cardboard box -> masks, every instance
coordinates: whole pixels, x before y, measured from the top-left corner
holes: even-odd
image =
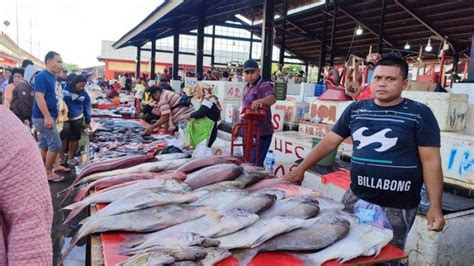
[[[469,83],[463,82],[461,83],[454,83],[451,90],[451,93],[460,94],[468,94],[469,96],[469,104],[474,105],[474,83]]]
[[[415,81],[409,81],[407,88],[404,90],[411,91],[427,91],[432,92],[434,91],[436,87],[436,83],[427,82]]]
[[[464,94],[443,93],[431,92],[409,91],[403,91],[402,96],[424,104],[428,106],[432,110],[442,132],[443,131],[462,131],[466,126],[466,115],[468,111],[468,95]]]
[[[304,118],[304,114],[309,112],[309,104],[307,103],[302,102],[284,101],[277,101],[275,105],[274,105],[277,110],[284,110],[285,114],[285,121],[290,122],[297,122],[300,120]]]
[[[353,101],[343,101],[321,100],[317,99],[311,103],[311,109],[310,113],[311,117],[317,117],[321,118],[321,123],[329,124],[334,125],[337,120],[342,114],[346,107],[350,105]]]
[[[474,186],[474,135],[454,132],[441,132],[441,148],[442,168],[445,179],[448,178],[453,180],[462,182],[461,185],[465,184],[467,188]]]

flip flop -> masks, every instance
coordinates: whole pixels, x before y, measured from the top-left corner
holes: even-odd
[[[71,169],[63,166],[60,166],[53,170],[54,173],[67,173],[71,172]]]
[[[66,177],[55,174],[50,175],[52,176],[48,176],[48,181],[53,182],[62,182],[65,178]]]

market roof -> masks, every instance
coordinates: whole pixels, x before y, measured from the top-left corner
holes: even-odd
[[[459,1],[455,0],[441,1],[434,0],[418,1],[386,0],[386,8],[383,43],[385,52],[393,50],[406,53],[404,47],[407,42],[412,46],[408,51],[416,58],[421,46],[425,47],[430,37],[433,50],[430,54],[423,51],[425,59],[436,59],[444,37],[451,47],[448,53],[451,57],[456,52],[462,56],[468,56],[474,27],[474,6],[468,1]],[[206,25],[224,25],[229,21],[240,22],[242,27],[251,30],[260,36],[261,24],[249,26],[235,16],[241,15],[255,22],[263,17],[263,0],[166,0],[137,26],[131,30],[113,45],[115,49],[128,46],[141,46],[153,39],[161,39],[172,35],[174,27],[179,25],[181,34],[196,29],[198,12],[205,10]],[[286,20],[286,31],[281,30],[282,20],[283,0],[275,0],[275,14],[280,16],[275,19],[277,34],[274,42],[278,46],[282,32],[286,32],[286,48],[289,53],[306,62],[318,63],[319,59],[323,27],[323,16],[328,13],[328,25],[327,29],[328,47],[330,47],[332,20],[334,13],[332,0],[326,12],[323,0],[303,0],[289,1],[289,10]],[[376,51],[382,11],[382,1],[359,1],[337,0],[335,50],[336,61],[341,62],[351,53],[363,57],[368,54],[369,48],[372,44],[372,52]],[[360,25],[363,29],[362,35],[355,35],[355,28]]]

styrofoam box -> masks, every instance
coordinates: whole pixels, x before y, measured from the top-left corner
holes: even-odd
[[[303,120],[299,122],[299,132],[305,134],[321,138],[324,138],[331,130],[333,126],[334,125],[319,123],[314,123],[307,121]],[[347,137],[343,142],[338,148],[339,152],[348,152],[353,150],[352,139],[351,137]]]
[[[272,123],[274,131],[282,131],[283,129],[284,124],[285,120],[285,114],[284,110],[276,109],[274,105],[273,104],[271,108],[272,118]]]
[[[445,182],[450,182],[446,178],[452,179],[456,181],[461,181],[457,184],[461,185],[465,184],[467,188],[474,186],[474,135],[454,132],[441,132],[441,153],[443,173],[445,177]]]
[[[227,122],[235,124],[240,122],[240,108],[242,104],[242,101],[220,101],[220,103],[223,109],[221,112],[221,119],[222,119]]]
[[[287,94],[298,95],[300,94],[300,90],[301,84],[291,83],[287,83]]]
[[[298,166],[299,165],[294,162],[296,161],[280,161],[276,160],[276,163],[275,163],[273,175],[277,177],[280,177],[286,174],[287,174]]]
[[[474,104],[470,104],[468,108],[468,111],[466,115],[466,127],[464,131],[464,133],[469,134],[474,134]]]
[[[212,87],[213,91],[214,94],[218,97],[220,101],[242,101],[243,97],[243,93],[246,83],[242,82],[237,82],[215,81],[209,81],[205,80],[207,81],[202,81],[202,83],[207,84]]]
[[[322,123],[334,125],[337,120],[342,114],[346,107],[350,105],[353,101],[343,101],[321,100],[317,99],[312,102],[310,112],[311,117],[317,117],[321,118]]]
[[[285,121],[288,122],[297,122],[302,119],[304,118],[304,114],[309,112],[309,103],[300,102],[286,101],[277,101],[275,105],[274,105],[277,110],[284,110],[285,112]]]
[[[312,148],[312,136],[294,131],[283,131],[281,132],[275,132],[273,135],[272,142],[269,148],[274,151],[275,157],[276,162],[293,162],[299,159],[303,158],[309,153]]]
[[[452,89],[451,88],[451,93],[458,94],[468,94],[469,96],[469,104],[474,104],[474,83],[454,83]]]
[[[285,100],[287,101],[300,102],[304,101],[303,100],[303,96],[302,98],[300,95],[289,95],[288,93]]]
[[[463,131],[466,125],[466,114],[468,110],[468,94],[441,93],[435,92],[407,91],[403,91],[402,96],[427,105],[432,111],[437,121],[441,131]]]

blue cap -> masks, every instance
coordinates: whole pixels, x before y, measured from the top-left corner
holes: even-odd
[[[90,76],[92,76],[92,73],[88,71],[85,70],[81,72],[81,75],[85,76],[87,78]]]
[[[255,70],[259,68],[259,66],[256,60],[252,59],[248,59],[247,62],[246,60],[243,66],[243,70],[244,72],[248,70]]]

